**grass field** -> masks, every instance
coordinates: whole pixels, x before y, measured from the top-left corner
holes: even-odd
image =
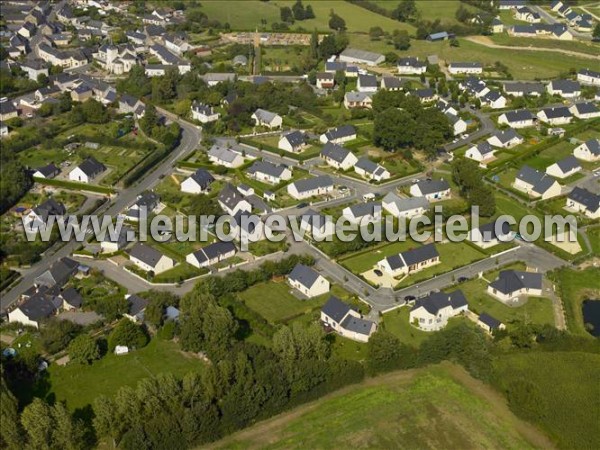
[[[100,395],[113,396],[121,386],[135,386],[141,379],[162,373],[172,373],[177,376],[182,376],[189,372],[202,370],[203,364],[200,360],[182,353],[176,343],[160,340],[155,338],[145,347],[126,355],[117,356],[113,354],[108,354],[100,360],[88,366],[76,364],[70,364],[65,366],[51,365],[49,369],[51,393],[55,394],[57,401],[66,401],[68,408],[73,410],[93,403],[94,399]]]
[[[453,25],[459,23],[456,19],[455,15],[457,10],[461,5],[466,8],[472,11],[476,11],[477,9],[461,2],[458,0],[417,0],[416,5],[422,20],[434,21],[439,18],[443,24]],[[372,3],[375,3],[382,7],[391,11],[397,7],[399,2],[387,0],[377,0]]]
[[[600,227],[595,227],[587,230],[587,234],[590,240],[590,242],[592,246],[592,251],[596,256],[600,256]]]
[[[241,431],[210,447],[235,449],[250,448],[273,449],[336,448],[399,448],[403,449],[430,448],[459,448],[522,449],[550,446],[548,440],[535,429],[517,419],[507,408],[502,397],[498,393],[467,375],[462,368],[448,364],[412,371],[396,372],[352,386]]]
[[[571,333],[587,337],[592,336],[585,330],[582,311],[582,302],[587,299],[591,299],[600,298],[600,269],[596,268],[589,268],[583,271],[566,268],[560,270],[557,277],[561,295],[563,302],[568,329]]]
[[[539,401],[530,403],[538,419],[534,422],[553,439],[557,447],[568,449],[600,448],[600,435],[598,423],[599,412],[600,384],[597,377],[600,372],[600,355],[591,353],[569,352],[529,352],[518,354],[506,355],[498,358],[496,364],[498,385],[504,391],[513,380],[528,380],[538,388]]]
[[[519,47],[530,47],[547,48],[567,50],[582,53],[587,53],[593,55],[600,53],[600,45],[591,42],[578,40],[570,41],[564,41],[553,39],[546,39],[515,37],[510,36],[506,33],[496,34],[488,37],[496,44]],[[591,60],[589,64],[594,64]]]

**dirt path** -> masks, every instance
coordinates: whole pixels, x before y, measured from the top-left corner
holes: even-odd
[[[532,51],[549,52],[560,53],[581,58],[597,60],[597,55],[590,54],[557,48],[535,47],[510,46],[504,45],[499,45],[492,42],[488,37],[482,36],[470,36],[463,39],[486,47],[500,49],[506,49],[516,51]]]
[[[284,428],[286,424],[291,422],[303,415],[312,411],[329,399],[336,398],[365,387],[400,383],[410,381],[426,369],[410,369],[412,370],[399,371],[372,378],[368,378],[360,384],[349,386],[324,396],[319,399],[296,408],[288,412],[258,423],[245,430],[233,434],[217,442],[203,448],[212,449],[223,448],[238,441],[242,441],[246,443],[254,442],[256,444],[248,448],[259,448],[271,442],[276,442],[280,436],[279,431]],[[549,438],[534,426],[518,418],[510,411],[503,396],[490,386],[472,377],[460,366],[446,362],[439,364],[457,382],[490,404],[493,408],[494,414],[505,419],[512,424],[513,428],[536,448],[555,449],[554,445]]]

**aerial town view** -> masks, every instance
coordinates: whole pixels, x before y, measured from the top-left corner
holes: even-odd
[[[0,11],[0,449],[463,449],[600,449],[600,0],[1,0]]]

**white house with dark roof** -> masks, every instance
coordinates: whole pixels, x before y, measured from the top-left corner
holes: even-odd
[[[351,152],[339,145],[328,142],[322,149],[320,153],[320,158],[324,160],[329,165],[339,170],[347,170],[353,167],[359,159]]]
[[[573,98],[581,96],[581,89],[580,84],[576,81],[563,79],[561,80],[553,80],[549,82],[546,88],[549,94],[561,96],[563,98]]]
[[[332,89],[335,85],[335,73],[327,72],[321,72],[316,74],[316,87],[320,89]]]
[[[63,257],[51,265],[50,268],[34,279],[34,286],[38,287],[43,286],[50,288],[56,286],[61,287],[65,285],[69,279],[77,273],[79,267],[79,263],[72,259],[67,257]]]
[[[266,127],[270,129],[277,128],[281,128],[283,120],[282,117],[275,113],[259,108],[253,113],[251,117],[255,122],[255,126],[262,126]]]
[[[445,111],[444,113],[450,123],[451,123],[453,130],[454,137],[460,135],[466,132],[468,126],[467,122],[460,117],[456,114],[454,114],[449,111]]]
[[[286,165],[277,165],[267,161],[255,161],[251,167],[247,171],[248,175],[252,178],[262,182],[274,185],[292,179],[292,172]]]
[[[258,215],[246,211],[240,210],[233,216],[229,222],[231,229],[231,233],[236,241],[250,243],[264,240],[267,236],[268,227],[264,220]]]
[[[504,270],[499,273],[498,278],[489,284],[487,289],[487,293],[496,298],[504,302],[517,301],[520,296],[542,296],[542,283],[543,279],[542,274],[529,272],[510,270]]]
[[[422,89],[417,89],[410,92],[410,95],[413,95],[417,97],[421,103],[430,103],[435,101],[439,98],[435,90],[431,88],[424,88]]]
[[[517,129],[535,126],[536,118],[529,110],[525,109],[516,110],[507,112],[502,114],[498,118],[498,124],[504,125],[508,125],[509,127]]]
[[[293,153],[298,153],[302,151],[307,145],[308,137],[304,132],[297,130],[289,132],[282,135],[278,143],[278,147],[279,149]]]
[[[448,66],[449,73],[454,75],[459,74],[479,74],[483,73],[483,64],[476,62],[451,62]]]
[[[554,177],[563,179],[568,177],[582,170],[582,167],[578,161],[574,156],[570,155],[551,165],[546,168],[546,173]]]
[[[208,105],[202,103],[194,102],[191,107],[192,119],[200,121],[202,123],[208,123],[213,122],[219,119],[220,114],[214,110],[214,108]]]
[[[355,91],[345,92],[344,99],[344,105],[346,109],[365,108],[372,109],[372,93]]]
[[[469,240],[481,248],[486,249],[507,241],[511,238],[511,231],[508,222],[492,221],[477,228],[473,228],[469,233]]]
[[[573,154],[576,158],[582,160],[590,162],[595,162],[600,161],[600,139],[589,139],[589,140],[581,144],[574,149]]]
[[[148,304],[148,300],[135,294],[126,294],[125,298],[128,304],[128,308],[127,312],[123,314],[124,317],[135,323],[143,323],[145,310]]]
[[[566,202],[566,208],[579,212],[592,219],[596,219],[600,218],[600,195],[592,193],[586,189],[578,187],[576,187],[568,194]]]
[[[92,157],[88,157],[78,166],[72,170],[69,174],[69,180],[74,181],[85,183],[89,183],[95,179],[99,175],[106,170],[105,166]]]
[[[287,193],[295,199],[300,200],[316,196],[324,195],[333,191],[334,186],[333,181],[330,176],[325,175],[312,178],[301,179],[287,185]]]
[[[240,154],[228,148],[221,146],[215,143],[210,149],[208,153],[209,160],[214,164],[223,166],[229,168],[237,168],[244,164],[244,157]]]
[[[240,193],[236,187],[228,183],[221,191],[217,197],[217,201],[223,210],[230,215],[233,216],[240,211],[250,212],[252,209],[251,203]]]
[[[376,263],[376,268],[394,277],[406,275],[426,269],[441,262],[439,254],[433,243],[420,246],[385,258]]]
[[[359,75],[357,83],[357,90],[360,92],[367,92],[374,93],[378,91],[378,86],[377,77],[374,75]]]
[[[545,92],[545,88],[543,84],[539,82],[508,82],[503,84],[504,91],[506,94],[514,97],[533,96],[538,97]]]
[[[583,84],[595,86],[600,86],[600,71],[593,71],[589,69],[581,69],[577,75],[577,81]]]
[[[175,261],[171,258],[163,254],[159,251],[152,247],[143,243],[136,243],[129,252],[130,261],[139,268],[147,272],[152,272],[155,274],[159,274],[173,268],[175,265]]]
[[[370,66],[375,66],[385,61],[385,56],[381,54],[363,50],[351,48],[346,48],[339,56],[339,61],[347,63],[353,63],[364,64]]]
[[[403,217],[408,219],[425,215],[430,207],[428,200],[423,197],[419,197],[401,198],[393,192],[389,192],[382,200],[382,205],[383,209],[393,216],[399,218]]]
[[[468,303],[462,291],[457,290],[450,293],[439,292],[433,293],[425,297],[417,299],[411,309],[409,315],[409,323],[424,331],[437,331],[443,329],[447,324],[449,319],[468,311]]]
[[[113,253],[118,251],[126,247],[128,243],[128,231],[134,231],[125,226],[121,226],[116,235],[112,235],[108,232],[106,232],[104,237],[100,243],[100,248],[102,253]]]
[[[382,218],[382,206],[380,202],[366,202],[344,208],[341,215],[351,223],[364,225],[363,224],[379,222]]]
[[[517,133],[514,129],[509,129],[502,131],[496,131],[487,141],[491,146],[502,148],[511,148],[524,142],[523,137]]]
[[[483,141],[469,148],[465,153],[465,157],[481,163],[487,162],[495,159],[495,151],[496,151],[488,141]]]
[[[181,183],[180,188],[181,192],[192,194],[198,194],[205,193],[210,191],[210,186],[215,180],[213,176],[206,169],[198,169]]]
[[[547,123],[551,125],[559,125],[571,123],[573,116],[569,110],[569,108],[565,106],[560,107],[550,107],[540,110],[537,114],[538,119],[543,122]]]
[[[414,197],[424,197],[431,202],[432,201],[437,201],[449,199],[451,195],[450,186],[448,182],[442,179],[443,180],[422,180],[415,183],[410,187],[410,194]]]
[[[486,94],[480,99],[482,104],[489,107],[493,109],[501,109],[506,107],[507,99],[498,91],[491,91]]]
[[[390,172],[382,166],[372,161],[365,157],[361,157],[355,164],[354,167],[355,172],[359,175],[368,180],[379,182],[390,178],[391,176]]]
[[[336,144],[343,144],[343,143],[357,138],[357,132],[355,128],[351,125],[345,125],[329,130],[320,136],[320,142],[324,144],[330,142]]]
[[[39,168],[34,171],[33,176],[34,178],[38,178],[51,179],[56,177],[60,172],[60,168],[55,165],[56,164],[51,163],[47,165]]]
[[[48,219],[53,216],[57,221],[62,219],[66,213],[66,209],[63,203],[58,202],[51,197],[39,205],[33,207],[27,215],[23,219],[23,226],[26,232],[37,232],[41,226],[42,227],[48,223]]]
[[[186,256],[186,262],[197,268],[206,267],[220,262],[234,256],[236,252],[236,246],[231,242],[215,242],[204,247]]]
[[[126,218],[131,221],[139,221],[142,214],[150,215],[152,213],[158,211],[161,205],[160,200],[160,196],[154,192],[146,191],[139,195],[138,195],[136,200],[125,213]]]
[[[321,308],[321,322],[325,325],[344,337],[361,342],[368,342],[369,338],[377,329],[377,323],[363,318],[361,314],[335,296],[331,296],[325,305]]]
[[[577,103],[569,107],[569,111],[577,118],[582,119],[591,119],[595,118],[600,117],[600,110],[594,103],[590,102],[583,102]]]
[[[531,23],[541,23],[541,17],[539,13],[533,11],[527,7],[521,7],[514,10],[514,15],[515,19],[526,22]]]
[[[516,189],[529,195],[535,198],[548,199],[557,196],[561,194],[561,185],[552,177],[543,172],[537,170],[525,165],[520,170],[517,174],[514,182],[512,186]]]
[[[482,313],[478,316],[477,325],[485,331],[491,334],[497,330],[504,330],[506,327],[502,322],[498,320],[486,313]]]
[[[288,282],[292,288],[297,290],[306,297],[311,298],[328,293],[330,289],[330,284],[328,280],[310,267],[299,263],[294,268],[288,276]]]
[[[427,63],[418,59],[414,57],[406,57],[404,58],[400,58],[397,63],[398,73],[402,75],[419,75],[426,72],[427,68]]]
[[[12,309],[8,311],[8,319],[9,323],[20,323],[24,325],[39,328],[42,322],[58,312],[61,302],[56,293],[43,289],[34,292],[32,295],[22,298],[18,304]]]

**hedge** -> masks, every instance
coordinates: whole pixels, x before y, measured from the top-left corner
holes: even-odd
[[[110,195],[116,191],[113,188],[82,183],[64,180],[50,179],[35,177],[33,177],[34,181],[41,184],[51,186],[61,187],[67,189],[93,192]]]

